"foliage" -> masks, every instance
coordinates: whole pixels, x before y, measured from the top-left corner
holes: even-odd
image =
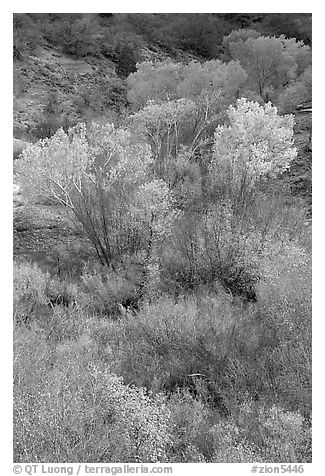
[[[258,103],[250,102],[243,98],[237,101],[236,107],[230,106],[228,110],[229,126],[218,126],[215,133],[214,150],[211,166],[211,172],[212,182],[219,183],[224,189],[227,197],[236,204],[245,203],[258,180],[265,177],[274,177],[286,170],[296,155],[296,150],[293,146],[293,117],[289,116],[280,117],[277,113],[277,109],[269,103],[262,107]]]
[[[48,302],[46,295],[46,289],[49,276],[43,274],[41,270],[35,265],[22,264],[14,267],[14,275],[13,279],[14,287],[14,299],[13,303],[14,319],[17,322],[28,322],[31,317],[37,309],[44,307]]]
[[[41,35],[40,29],[35,25],[30,15],[21,13],[22,14],[13,14],[13,55],[14,59],[18,60],[22,60],[24,55],[33,53],[36,49],[38,45]]]
[[[45,38],[54,44],[62,47],[64,52],[75,56],[78,58],[84,57],[88,55],[95,55],[99,53],[98,42],[97,38],[98,32],[98,27],[97,23],[93,17],[89,15],[79,14],[68,14],[49,15],[49,17],[44,19],[46,27],[44,30]]]
[[[198,99],[212,96],[215,102],[219,96],[228,99],[236,96],[241,87],[245,82],[248,77],[237,61],[231,61],[227,64],[217,60],[211,60],[201,64],[193,61],[184,67],[183,76],[178,88],[178,96],[193,99]]]
[[[122,379],[111,373],[102,365],[91,362],[89,353],[91,342],[86,333],[71,344],[62,344],[56,347],[54,355],[49,352],[44,340],[34,341],[37,349],[32,350],[30,337],[15,340],[15,354],[17,361],[14,378],[16,383],[14,421],[15,461],[52,462],[101,461],[120,462],[124,461],[137,462],[158,462],[166,460],[166,450],[169,443],[170,415],[163,396],[150,397],[144,390],[124,385]],[[32,372],[35,358],[42,360],[33,376]],[[28,358],[31,353],[34,359]]]
[[[37,116],[35,126],[31,127],[30,134],[37,140],[41,139],[45,139],[54,135],[61,127],[65,130],[72,126],[74,121],[69,115],[66,111],[61,99],[57,92],[52,92],[48,94],[46,102],[44,105],[42,113]]]
[[[81,295],[79,299],[78,304],[85,312],[99,316],[101,315],[112,318],[117,317],[121,314],[121,310],[125,307],[130,307],[137,305],[136,287],[132,282],[122,277],[104,271],[92,270],[84,270],[81,279]]]
[[[14,264],[14,321],[18,324],[30,324],[33,320],[38,319],[42,316],[46,317],[49,313],[49,308],[59,305],[67,306],[75,304],[78,299],[79,292],[75,284],[62,280],[57,277],[51,277],[48,272],[43,272],[37,265],[29,263]]]
[[[227,30],[227,26],[217,17],[210,14],[194,14],[188,13],[186,14],[170,15],[170,21],[168,26],[163,30],[164,38],[169,37],[177,47],[187,50],[209,59],[216,57],[219,52],[218,46],[221,42],[222,37]],[[169,45],[171,42],[169,39]]]
[[[170,61],[163,61],[161,62],[142,62],[137,65],[137,71],[128,77],[127,82],[129,88],[128,95],[128,99],[135,107],[140,108],[146,105],[149,100],[158,100],[175,99],[177,87],[180,81],[183,68],[182,63],[174,63]]]
[[[241,68],[237,61],[226,64],[218,60],[212,60],[202,64],[198,62],[191,61],[188,65],[166,61],[157,63],[147,62],[143,62],[137,66],[137,72],[129,76],[128,81],[129,90],[128,95],[129,101],[137,107],[144,107],[149,100],[159,101],[160,100],[173,100],[179,98],[186,98],[206,103],[205,105],[210,107],[216,102],[234,97],[247,78],[245,71]]]
[[[262,26],[265,33],[277,36],[283,34],[288,38],[296,38],[303,41],[306,45],[311,45],[312,41],[312,15],[309,13],[295,13],[291,14],[281,13],[273,13],[271,14],[264,14]]]
[[[297,106],[306,102],[311,102],[312,96],[312,86],[311,69],[309,66],[304,72],[304,73],[300,75],[298,79],[286,88],[279,95],[276,101],[276,104],[281,114],[282,113],[291,113],[296,111]]]
[[[231,58],[230,43],[244,42],[248,39],[250,38],[254,38],[255,39],[261,36],[261,35],[258,31],[250,29],[241,29],[237,30],[234,30],[228,35],[223,38],[222,43],[224,50],[224,58],[229,60]]]
[[[146,145],[132,144],[130,134],[124,130],[115,129],[113,125],[105,125],[93,124],[88,131],[84,125],[80,124],[66,132],[60,130],[50,139],[43,140],[28,148],[17,170],[22,184],[32,195],[42,194],[63,204],[71,215],[77,226],[81,226],[94,248],[100,261],[115,270],[117,265],[121,265],[133,255],[140,260],[139,264],[146,265],[157,240],[156,236],[160,235],[168,221],[172,221],[172,203],[168,188],[162,181],[151,181],[147,171],[153,159]]]
[[[65,208],[76,227],[93,247],[93,259],[82,266],[81,251],[57,247],[57,275],[50,275],[31,263],[14,263],[14,449],[16,462],[193,462],[311,462],[311,285],[310,240],[304,206],[289,196],[282,177],[297,156],[293,143],[293,116],[280,116],[276,107],[263,101],[270,97],[281,113],[292,112],[299,102],[311,99],[310,49],[298,40],[263,36],[275,29],[263,14],[204,14],[196,15],[145,14],[34,14],[19,19],[28,26],[16,27],[27,34],[32,22],[49,26],[46,37],[58,47],[77,56],[102,55],[116,62],[118,74],[127,78],[128,97],[134,112],[121,126],[114,126],[101,117],[100,122],[70,126],[55,121],[64,116],[60,96],[50,96],[37,135],[43,139],[28,146],[15,166],[23,196],[32,201],[46,198]],[[96,109],[100,117],[116,102],[116,113],[127,105],[123,82],[102,78],[94,88],[75,83],[78,112],[83,117]],[[226,63],[215,58],[205,62],[141,62],[134,71],[143,37],[168,48],[171,55],[176,45],[209,58],[221,53],[221,35]]]
[[[310,64],[311,58],[310,49],[302,41],[298,42],[294,39],[286,39],[283,35],[278,38],[261,36],[257,38],[250,38],[245,41],[242,40],[228,43],[231,58],[238,60],[248,74],[250,86],[266,100],[274,89],[276,91],[287,85],[299,75]]]
[[[189,179],[192,183],[183,190],[174,192],[180,194],[177,201],[182,201],[186,193],[191,194],[190,188],[198,189],[201,172],[197,157],[200,152],[204,153],[211,140],[212,133],[217,123],[222,120],[224,108],[233,102],[241,86],[246,81],[246,74],[237,62],[224,63],[213,60],[203,64],[192,62],[186,66],[180,64],[164,63],[141,63],[137,72],[129,76],[129,100],[136,102],[140,105],[146,104],[140,111],[131,116],[131,126],[135,128],[137,135],[142,134],[150,145],[155,161],[155,172],[159,178],[165,179],[171,188],[180,187]],[[162,101],[167,96],[168,100]]]

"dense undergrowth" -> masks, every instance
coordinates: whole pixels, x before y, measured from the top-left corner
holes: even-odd
[[[21,264],[14,267],[14,356],[14,449],[16,462],[134,461],[205,462],[307,462],[311,460],[311,364],[310,279],[307,265],[293,272],[286,273],[260,289],[258,302],[244,306],[216,287],[207,294],[203,289],[195,295],[179,297],[176,301],[165,295],[154,302],[144,301],[137,312],[120,304],[130,292],[122,282],[111,277],[105,283],[95,275],[84,274],[78,284],[52,277],[31,264]]]
[[[115,41],[114,51],[99,52],[115,56],[121,75],[127,76],[125,94],[128,105],[127,113],[114,124],[104,121],[85,121],[53,131],[43,129],[42,139],[28,146],[14,166],[26,207],[61,206],[68,212],[69,224],[89,246],[84,257],[68,243],[58,250],[57,266],[48,271],[32,262],[22,260],[14,262],[14,458],[16,462],[311,462],[311,248],[309,216],[305,201],[294,196],[284,177],[297,155],[293,139],[294,117],[289,114],[299,102],[311,99],[311,51],[301,40],[264,36],[260,30],[240,29],[223,37],[221,59],[205,50],[206,62],[142,62],[129,71],[123,71],[123,57],[132,68],[128,38],[120,34],[121,25],[133,25],[131,38],[159,20],[156,41],[160,43],[181,18],[165,30],[162,17],[135,17],[120,17],[119,29],[110,16],[101,18],[101,26]],[[94,26],[99,17],[47,16],[49,42],[59,28],[64,49],[82,48],[73,52],[78,56],[94,54]],[[41,17],[17,17],[19,32],[24,31],[24,22],[39,22]],[[190,15],[180,23],[185,30],[193,24]],[[77,31],[83,31],[85,44],[74,40]],[[180,28],[178,42],[187,43]],[[108,37],[101,37],[101,47],[107,46]],[[196,49],[196,42],[183,48]]]

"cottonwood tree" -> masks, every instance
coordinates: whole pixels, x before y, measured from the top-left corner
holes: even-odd
[[[227,64],[217,60],[212,60],[202,64],[193,61],[186,65],[167,62],[157,63],[143,63],[138,66],[138,71],[128,77],[129,88],[128,97],[133,104],[141,106],[143,110],[139,112],[134,116],[137,120],[141,118],[147,128],[148,122],[155,122],[155,129],[161,127],[163,136],[165,136],[166,122],[175,124],[177,122],[179,128],[186,129],[186,136],[177,134],[177,143],[190,146],[194,152],[201,147],[206,139],[211,138],[216,125],[223,122],[223,113],[229,105],[238,97],[240,90],[247,80],[247,75],[238,61],[231,61]],[[185,109],[189,111],[185,114],[179,111]],[[177,109],[177,121],[174,117]],[[184,127],[180,124],[185,120]],[[191,120],[187,120],[190,114]]]
[[[283,36],[278,38],[261,36],[257,38],[250,38],[245,41],[230,42],[228,46],[231,58],[238,60],[247,73],[249,83],[251,88],[258,92],[263,99],[268,99],[268,95],[274,90],[278,90],[286,86],[300,74],[301,74],[311,61],[311,57],[310,48],[300,41],[293,39],[287,39]]]
[[[136,194],[132,206],[131,213],[139,220],[147,238],[146,249],[144,249],[143,260],[144,265],[141,286],[142,290],[145,291],[147,296],[152,296],[158,290],[160,282],[161,266],[161,255],[165,244],[165,240],[171,236],[175,221],[181,216],[180,210],[175,210],[175,199],[165,181],[160,179],[155,179],[140,186]]]
[[[269,103],[264,106],[242,99],[237,100],[236,106],[230,106],[227,113],[228,117],[227,123],[216,128],[211,161],[209,167],[209,201],[206,207],[202,207],[198,214],[185,217],[178,226],[172,242],[176,243],[172,257],[165,266],[171,277],[179,284],[188,287],[200,284],[208,284],[218,280],[233,294],[238,294],[249,300],[256,300],[256,285],[263,276],[262,262],[267,252],[274,258],[277,247],[270,228],[274,225],[278,228],[276,217],[271,213],[256,218],[255,201],[259,199],[258,193],[262,182],[277,177],[287,169],[296,154],[293,144],[293,116],[279,116],[276,108]]]
[[[30,195],[38,194],[55,200],[64,206],[77,226],[85,233],[94,247],[100,262],[113,269],[131,256],[140,254],[147,250],[152,239],[152,229],[163,216],[157,212],[155,215],[146,213],[146,209],[157,194],[155,183],[150,186],[150,178],[147,170],[152,161],[152,156],[148,145],[132,144],[129,133],[110,124],[99,125],[93,123],[88,130],[84,124],[77,125],[66,133],[61,129],[51,138],[42,140],[26,149],[17,171],[23,190]],[[165,208],[168,201],[168,186],[159,188],[161,206]],[[147,196],[147,200],[137,200],[140,193]]]
[[[201,193],[201,174],[199,166],[195,158],[195,151],[204,143],[200,137],[203,127],[195,129],[199,123],[198,118],[200,111],[197,105],[194,101],[186,99],[179,99],[156,104],[151,103],[130,118],[131,126],[137,135],[141,135],[150,145],[153,157],[153,173],[155,178],[164,180],[172,190],[179,206],[183,208],[188,204],[197,200]]]
[[[134,100],[138,99],[142,101],[146,97],[147,105],[131,117],[132,127],[136,126],[138,133],[142,133],[150,145],[155,159],[155,172],[157,176],[166,180],[171,187],[181,183],[184,179],[195,178],[196,185],[192,184],[192,192],[197,193],[199,176],[201,175],[199,168],[203,166],[203,159],[204,153],[212,143],[213,132],[217,124],[223,121],[223,115],[226,107],[234,101],[247,78],[247,74],[236,60],[226,64],[216,60],[212,60],[203,64],[196,62],[185,65],[166,63],[144,63],[139,66],[139,71],[131,76],[130,85]],[[166,100],[166,94],[167,90],[170,99]],[[186,171],[186,175],[181,174]]]
[[[152,102],[137,113],[131,117],[131,124],[140,133],[142,133],[151,147],[152,153],[155,159],[155,172],[160,176],[167,174],[167,170],[171,157],[177,156],[181,146],[184,142],[186,133],[193,123],[197,111],[196,104],[192,101],[185,99],[169,101],[161,103],[156,103]]]
[[[312,98],[312,76],[311,67],[309,66],[300,76],[280,93],[275,102],[278,109],[281,113],[291,113],[296,110],[297,106],[305,102],[311,102]]]
[[[237,61],[232,61],[228,63],[224,63],[218,60],[212,60],[202,63],[193,61],[186,65],[179,63],[173,63],[169,61],[159,62],[144,62],[137,65],[138,70],[129,76],[127,81],[129,90],[128,93],[128,99],[135,108],[140,108],[146,105],[149,101],[153,101],[157,102],[184,98],[194,100],[198,102],[201,100],[206,103],[209,97],[208,106],[219,104],[219,108],[223,107],[222,100],[226,99],[230,100],[237,96],[238,92],[247,79],[247,75],[243,69]]]
[[[256,30],[250,29],[238,29],[240,30],[235,30],[233,31],[228,35],[223,38],[222,43],[224,50],[223,59],[226,60],[230,60],[231,58],[230,44],[232,43],[243,42],[250,38],[254,38],[255,39],[261,36],[261,33],[257,32]]]
[[[228,117],[229,125],[218,126],[215,132],[212,161],[210,167],[211,179],[217,190],[236,207],[243,207],[252,195],[258,182],[267,178],[273,178],[284,172],[298,153],[293,145],[293,127],[294,121],[293,116],[279,116],[276,108],[269,103],[263,106],[251,101],[242,98],[237,101],[236,106],[230,106],[228,110]]]
[[[137,71],[134,73],[129,75],[127,79],[128,89],[128,100],[133,106],[135,110],[143,107],[147,104],[149,100],[160,100],[177,99],[177,87],[180,81],[183,68],[183,64],[179,63],[174,63],[169,60],[161,62],[156,62],[148,61],[137,64]]]

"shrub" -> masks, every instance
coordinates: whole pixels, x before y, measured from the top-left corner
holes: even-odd
[[[53,44],[61,47],[65,53],[71,54],[79,58],[89,55],[98,55],[100,52],[100,45],[98,39],[98,34],[100,30],[100,27],[95,17],[88,14],[70,14],[50,14],[43,24],[47,26],[44,29],[44,37]]]
[[[144,304],[135,319],[129,317],[122,321],[120,332],[123,337],[123,347],[117,349],[117,367],[116,372],[124,376],[127,381],[132,381],[139,385],[159,391],[164,390],[172,392],[180,388],[186,388],[191,387],[195,393],[197,386],[202,387],[202,397],[206,391],[205,401],[211,401],[211,405],[215,405],[221,412],[227,412],[222,394],[218,390],[218,382],[221,375],[228,350],[229,343],[226,330],[234,324],[234,317],[227,300],[212,298],[207,298],[200,304],[193,298],[181,300],[176,304],[170,299],[162,298],[157,302],[150,304]],[[203,375],[203,382],[198,382],[193,381],[191,374],[198,374]]]
[[[33,20],[29,14],[24,14],[14,13],[13,16],[13,56],[15,60],[21,60],[24,55],[33,53],[36,49],[39,43],[41,37],[41,33],[40,29],[37,24]]]
[[[300,463],[311,461],[310,445],[311,431],[305,423],[302,415],[296,411],[287,411],[280,407],[273,405],[270,406],[258,405],[248,401],[238,408],[238,415],[234,422],[237,427],[237,433],[242,440],[246,440],[255,450],[256,454],[259,455],[259,461],[268,461],[292,463]]]
[[[120,45],[117,49],[117,65],[116,70],[117,74],[125,78],[131,73],[134,73],[136,70],[136,55],[133,45],[123,44],[125,45]]]
[[[37,114],[37,116],[29,132],[36,142],[40,139],[50,138],[52,136],[61,128],[67,131],[71,127],[76,124],[76,117],[69,110],[69,105],[61,95],[56,90],[48,93],[46,100],[41,112]]]
[[[18,323],[30,323],[31,319],[35,319],[42,324],[42,316],[46,322],[50,312],[50,308],[60,305],[67,307],[77,303],[79,292],[76,285],[62,280],[56,277],[51,277],[48,272],[44,273],[36,264],[28,263],[14,263],[14,293],[13,297],[14,305],[14,320]]]
[[[239,226],[239,222],[228,203],[212,206],[205,212],[204,216],[190,217],[186,214],[175,230],[170,248],[164,251],[162,257],[162,273],[164,289],[171,290],[176,285],[180,294],[187,289],[194,289],[197,285],[210,284],[219,281],[224,287],[226,291],[250,299],[256,284],[261,276],[259,263],[260,257],[261,240],[259,233]]]
[[[85,271],[81,277],[81,289],[82,295],[79,301],[81,308],[88,313],[105,316],[116,317],[120,315],[124,308],[128,307],[133,308],[138,306],[138,299],[136,286],[130,281],[113,273],[93,271]]]
[[[310,418],[311,410],[311,375],[312,363],[311,359],[312,337],[312,307],[311,272],[310,257],[299,248],[295,248],[291,246],[290,249],[279,250],[277,260],[273,260],[273,264],[265,281],[261,281],[258,288],[258,296],[262,321],[267,322],[273,341],[279,344],[270,356],[268,363],[270,377],[281,399],[282,405],[286,404],[290,410],[299,410],[305,417]]]
[[[169,451],[169,461],[174,463],[181,462],[209,462],[213,449],[213,445],[211,440],[209,431],[215,418],[209,408],[205,406],[203,402],[196,399],[185,389],[176,392],[169,398],[168,407],[171,412],[171,418],[173,423],[172,432],[172,444]]]
[[[226,422],[221,422],[213,426],[210,431],[213,442],[214,452],[211,459],[213,463],[249,463],[261,461],[261,457],[255,447],[246,440],[245,436],[242,435],[236,424],[231,421],[230,422],[224,421]]]
[[[28,263],[14,264],[14,274],[13,278],[14,288],[13,302],[14,314],[14,320],[19,323],[25,323],[29,322],[31,318],[39,313],[42,308],[46,307],[49,302],[46,293],[46,289],[50,278],[49,274],[44,273],[35,265],[34,265]]]
[[[311,68],[307,68],[303,74],[299,76],[298,80],[291,84],[282,91],[279,95],[276,100],[276,104],[279,109],[280,113],[291,113],[296,111],[297,107],[305,102],[311,101],[312,97],[311,84]]]
[[[150,397],[144,390],[124,385],[120,378],[94,363],[94,354],[90,353],[91,343],[85,334],[74,342],[57,347],[52,367],[48,352],[44,356],[42,365],[37,365],[37,373],[30,378],[30,360],[23,360],[26,356],[26,348],[18,357],[20,367],[16,369],[15,405],[14,426],[15,462],[75,462],[81,460],[87,462],[155,462],[166,461],[166,451],[170,441],[170,413],[162,396]],[[40,354],[40,347],[33,352]]]
[[[220,44],[226,28],[223,23],[217,17],[210,14],[200,14],[182,13],[184,14],[173,15],[170,19],[168,27],[165,29],[164,33],[166,37],[171,36],[179,47],[185,50],[188,50],[206,58],[214,58],[218,53],[218,45]]]

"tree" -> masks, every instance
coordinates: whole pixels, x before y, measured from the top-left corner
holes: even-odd
[[[218,191],[236,207],[243,207],[252,194],[257,183],[262,179],[269,177],[275,177],[285,171],[296,156],[297,152],[293,145],[293,116],[279,116],[276,108],[269,103],[264,106],[248,101],[244,97],[236,101],[236,107],[230,106],[228,110],[229,125],[218,126],[215,132],[212,161],[210,168],[212,182]]]
[[[312,76],[311,67],[308,67],[297,79],[282,91],[279,95],[276,100],[276,105],[281,113],[290,113],[294,112],[299,105],[305,102],[311,102],[312,98]]]
[[[129,76],[127,81],[129,90],[128,94],[128,98],[132,105],[138,109],[146,105],[149,100],[156,101],[162,101],[186,98],[198,101],[202,100],[219,104],[219,108],[225,104],[221,101],[235,99],[238,92],[247,79],[247,75],[240,65],[238,61],[232,61],[227,64],[217,60],[213,60],[202,63],[192,61],[187,65],[180,63],[175,63],[168,61],[154,63],[152,62],[144,62],[137,65],[137,72]]]
[[[281,208],[277,215],[274,206],[263,214],[259,210],[260,202],[271,203],[265,191],[272,190],[272,181],[288,168],[296,153],[293,143],[293,116],[278,116],[276,108],[269,103],[263,106],[243,98],[236,101],[236,105],[228,108],[228,122],[216,128],[211,160],[208,169],[208,179],[203,187],[209,190],[208,198],[204,204],[201,198],[199,213],[185,213],[183,218],[174,229],[172,252],[166,256],[165,270],[167,281],[175,282],[182,287],[189,288],[202,284],[210,284],[218,280],[231,293],[241,295],[245,300],[256,301],[256,284],[264,277],[263,261],[268,253],[274,259],[276,254],[278,237],[282,230],[279,222],[283,217]],[[280,239],[286,241],[286,230]]]
[[[178,205],[182,207],[192,205],[202,196],[202,188],[209,148],[212,144],[213,132],[217,124],[224,121],[224,111],[238,96],[241,87],[247,79],[247,75],[237,61],[232,61],[227,64],[217,60],[212,60],[203,64],[192,62],[186,65],[167,62],[159,63],[143,63],[138,66],[138,71],[129,77],[129,98],[139,105],[146,104],[143,108],[132,116],[130,121],[136,135],[141,135],[150,144],[154,160],[154,171],[155,177],[164,179],[176,194]]]
[[[160,100],[177,99],[177,88],[180,82],[183,66],[181,63],[174,63],[168,60],[169,61],[157,62],[144,62],[137,64],[137,71],[134,73],[129,75],[127,79],[128,89],[128,99],[135,109],[139,109],[145,106],[149,100]]]
[[[255,39],[261,36],[261,33],[257,32],[256,30],[248,29],[238,29],[240,30],[235,30],[233,31],[228,35],[223,38],[222,43],[224,50],[223,57],[226,61],[227,60],[231,59],[231,55],[230,46],[231,43],[244,42],[248,39],[250,38],[254,38]]]
[[[139,144],[132,145],[129,133],[110,124],[101,125],[93,123],[88,130],[84,124],[77,125],[66,133],[61,129],[52,138],[42,140],[26,149],[20,162],[17,171],[23,191],[31,196],[40,194],[55,200],[66,208],[74,222],[88,238],[93,246],[101,263],[113,269],[127,261],[130,256],[144,255],[148,260],[147,252],[153,248],[154,229],[165,226],[158,223],[167,214],[166,207],[169,202],[168,187],[154,181],[151,185],[147,169],[153,160],[148,146]],[[156,213],[145,211],[156,202]],[[156,198],[158,189],[160,198],[158,204]],[[159,213],[159,202],[162,208]]]
[[[256,38],[250,38],[245,41],[229,42],[229,49],[232,58],[238,60],[248,74],[248,81],[252,89],[258,92],[263,99],[268,99],[268,94],[273,90],[278,90],[286,86],[300,74],[307,67],[311,60],[310,49],[302,42],[298,42],[294,39],[286,39],[284,36],[278,37],[262,37]]]
[[[174,196],[178,205],[194,201],[200,193],[200,171],[195,161],[195,149],[201,144],[200,139],[201,128],[197,130],[199,110],[195,102],[187,99],[172,100],[156,104],[152,102],[131,117],[131,127],[134,131],[134,136],[141,137],[150,145],[153,157],[153,173],[155,178],[164,180],[173,191]]]
[[[243,69],[237,61],[231,61],[227,64],[217,60],[212,60],[202,64],[197,62],[192,62],[185,66],[183,72],[181,81],[177,89],[178,97],[188,98],[196,103],[198,112],[197,117],[198,122],[197,129],[211,130],[210,125],[216,127],[216,121],[223,121],[223,113],[226,109],[238,96],[247,79],[247,75]]]
[[[149,104],[131,117],[132,124],[143,134],[150,145],[153,155],[157,161],[157,165],[178,154],[180,147],[184,140],[184,136],[189,127],[194,121],[196,113],[196,105],[193,101],[186,99],[179,99],[167,101],[160,103],[149,102]],[[161,166],[165,167],[166,164]]]
[[[184,97],[192,99],[198,98],[204,95],[217,95],[227,97],[235,97],[239,90],[247,79],[247,75],[237,60],[226,63],[219,60],[211,60],[203,63],[193,61],[184,67],[182,74],[182,78],[177,89],[178,97]]]

